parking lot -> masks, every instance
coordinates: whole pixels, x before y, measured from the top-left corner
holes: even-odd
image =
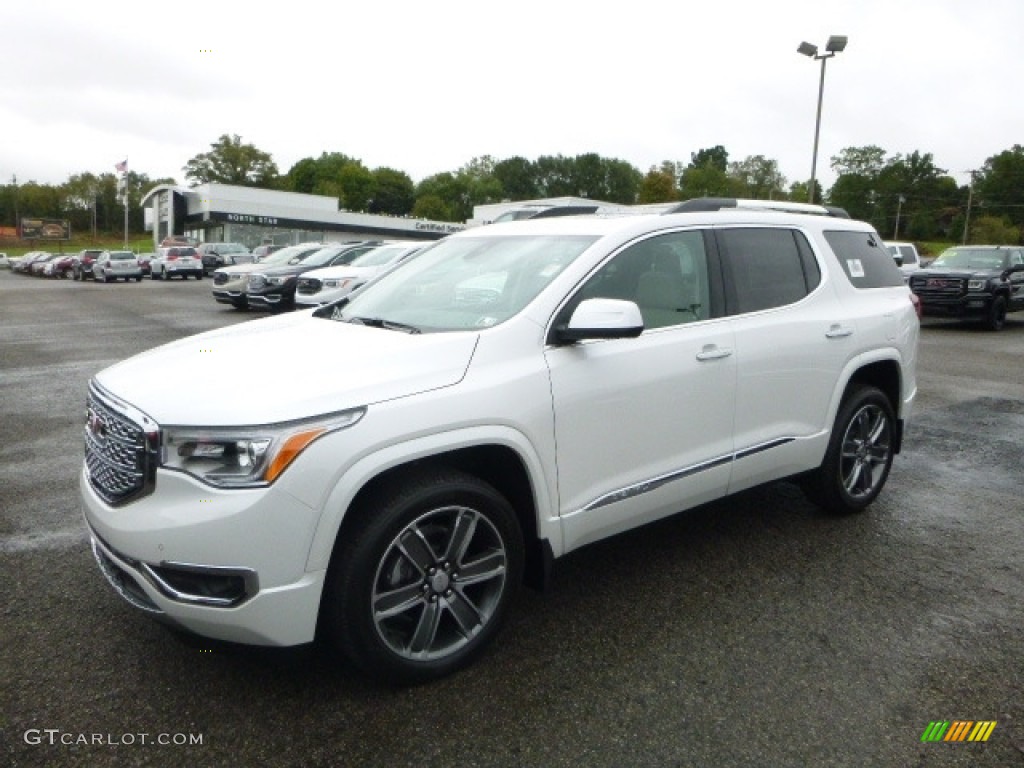
[[[100,284],[27,278],[0,270],[0,578],[7,596],[0,610],[0,753],[10,765],[539,766],[1003,766],[1024,764],[1024,500],[1024,314],[1011,315],[1000,334],[949,321],[926,320],[922,331],[917,411],[884,493],[865,515],[839,519],[821,516],[790,483],[774,484],[583,549],[558,562],[546,594],[523,591],[503,634],[475,667],[439,683],[408,689],[381,688],[338,666],[325,650],[259,651],[179,638],[123,603],[103,580],[89,551],[76,497],[88,377],[119,359],[188,334],[260,317],[214,303],[209,280]],[[930,721],[996,721],[985,743],[922,743]],[[257,366],[215,386],[261,387]],[[203,398],[206,384],[181,396]]]

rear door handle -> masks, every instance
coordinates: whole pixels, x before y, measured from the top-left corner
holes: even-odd
[[[838,324],[833,324],[825,334],[827,338],[844,338],[852,335],[854,331],[852,328],[842,326]]]
[[[696,356],[697,361],[707,361],[725,358],[732,355],[732,350],[728,348],[721,348],[716,345],[706,345]]]

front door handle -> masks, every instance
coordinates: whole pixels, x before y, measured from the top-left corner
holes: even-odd
[[[696,356],[697,361],[707,361],[725,358],[732,355],[732,350],[728,348],[721,348],[716,345],[705,345],[702,349]]]

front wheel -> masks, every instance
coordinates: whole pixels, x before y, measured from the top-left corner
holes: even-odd
[[[803,481],[802,485],[809,498],[828,512],[846,514],[863,510],[875,500],[885,483],[894,457],[895,417],[891,403],[881,390],[872,386],[863,386],[848,394],[839,409],[827,451],[820,467]]]
[[[986,317],[986,326],[989,330],[998,331],[1004,327],[1007,311],[1007,303],[1005,297],[1000,295],[995,297],[992,302]]]
[[[512,506],[493,487],[473,476],[452,470],[423,470],[408,474],[367,498],[353,511],[354,524],[342,532],[329,570],[324,614],[338,649],[367,674],[404,684],[422,682],[449,674],[469,664],[494,638],[521,579],[523,567],[523,538]]]

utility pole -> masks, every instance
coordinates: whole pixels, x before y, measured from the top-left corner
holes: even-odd
[[[970,175],[969,194],[965,218],[963,235],[961,244],[966,245],[968,236],[970,216],[972,204],[974,179],[976,171],[972,170],[969,171]]]

